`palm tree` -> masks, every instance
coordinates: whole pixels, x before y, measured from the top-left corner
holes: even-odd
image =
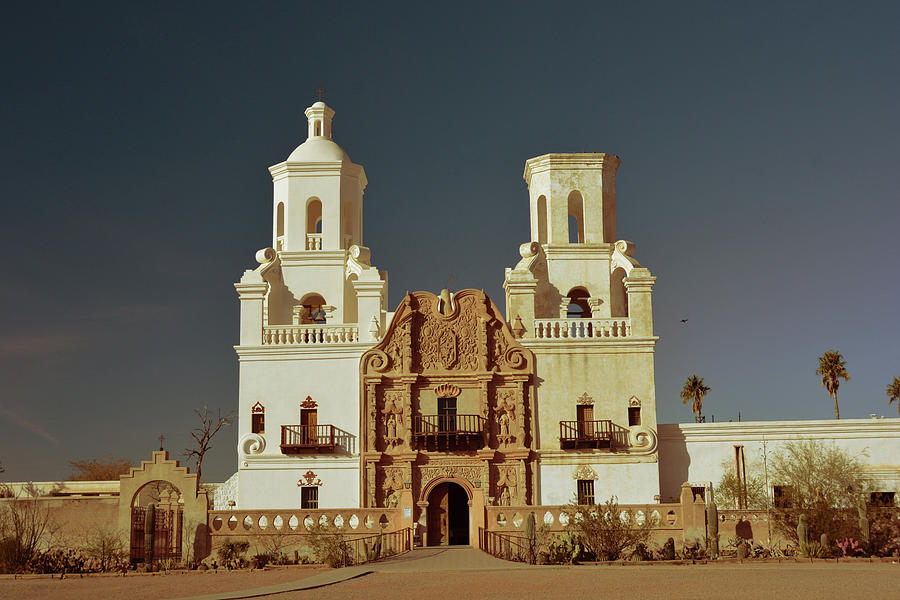
[[[840,383],[840,379],[850,381],[850,376],[846,369],[846,362],[838,351],[834,350],[828,350],[822,356],[818,358],[819,365],[815,373],[822,376],[821,385],[826,388],[829,394],[833,399],[835,404],[835,418],[839,420],[839,408],[837,398],[837,393]]]
[[[898,405],[898,414],[900,414],[900,377],[894,377],[892,383],[886,387],[886,394],[889,399],[889,405],[896,401],[897,401]]]
[[[703,380],[694,374],[687,378],[680,394],[680,397],[685,405],[692,400],[692,413],[696,414],[696,419],[698,423],[703,422],[702,411],[702,405],[705,394],[709,392],[711,388],[705,385]]]

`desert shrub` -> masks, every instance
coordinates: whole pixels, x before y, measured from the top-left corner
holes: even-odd
[[[239,566],[243,559],[243,555],[249,548],[249,542],[227,539],[217,551],[218,556],[223,566],[231,566],[229,567]]]
[[[573,504],[572,508],[576,513],[567,526],[577,537],[583,547],[585,554],[593,555],[598,560],[617,560],[622,557],[625,550],[634,548],[639,544],[647,545],[653,526],[652,520],[646,517],[642,523],[638,523],[632,511],[620,509],[616,497],[612,496],[604,505],[588,506]]]
[[[334,568],[353,565],[353,562],[349,546],[343,533],[330,533],[321,523],[316,523],[309,529],[308,542],[316,561]]]
[[[825,558],[829,556],[829,549],[824,546],[819,542],[812,541],[808,543],[800,542],[798,548],[798,556],[806,558]]]
[[[29,563],[38,553],[41,548],[48,546],[47,539],[50,534],[50,526],[49,506],[35,498],[39,494],[33,486],[28,486],[22,496],[7,499],[0,503],[0,572],[22,572],[26,570]]]
[[[726,460],[723,464],[723,475],[715,490],[715,499],[719,509],[739,509],[739,499],[744,492],[739,481],[733,460]],[[746,487],[747,509],[763,509],[767,507],[767,498],[765,480],[765,476],[757,462],[748,460],[746,466]]]
[[[84,534],[83,552],[93,563],[95,569],[103,572],[117,570],[123,561],[127,561],[128,553],[123,540],[118,531],[111,527],[100,526],[89,530]]]
[[[772,455],[770,481],[790,488],[790,497],[785,506],[773,506],[773,525],[787,539],[798,541],[797,527],[800,515],[806,514],[810,540],[816,540],[823,532],[833,539],[859,536],[859,527],[856,511],[865,490],[861,463],[856,457],[835,445],[813,440],[801,440],[787,443]]]
[[[872,552],[879,556],[900,556],[900,522],[895,508],[882,509],[871,510],[870,540]]]

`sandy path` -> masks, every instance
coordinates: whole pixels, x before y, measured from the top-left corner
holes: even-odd
[[[90,577],[68,576],[65,580],[45,579],[0,580],[0,600],[23,600],[47,598],[57,600],[150,600],[254,588],[306,578],[331,569],[316,567],[291,567],[266,571],[235,571],[177,572],[165,574]]]

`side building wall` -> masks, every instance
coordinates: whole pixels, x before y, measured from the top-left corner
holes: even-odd
[[[734,464],[735,446],[743,445],[748,474],[763,472],[763,445],[770,456],[788,441],[812,439],[835,444],[858,457],[865,466],[865,475],[878,491],[894,492],[900,498],[900,418],[860,419],[832,420],[664,424],[659,426],[660,485],[663,502],[678,497],[683,481],[699,486],[709,482],[718,485],[729,464]]]

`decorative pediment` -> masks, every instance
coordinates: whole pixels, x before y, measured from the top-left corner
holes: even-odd
[[[449,292],[444,291],[443,298],[424,291],[408,293],[397,310],[382,341],[362,357],[363,372],[434,374],[464,372],[526,372],[533,367],[533,354],[519,344],[497,307],[482,290],[460,290],[450,298]]]
[[[578,397],[576,401],[578,405],[593,405],[595,400],[585,392],[582,396]]]
[[[251,412],[254,414],[263,414],[265,411],[265,409],[261,402],[257,401],[251,408]]]
[[[319,406],[316,402],[312,400],[311,396],[307,396],[307,397],[300,405],[301,408],[306,409],[315,409]]]
[[[641,406],[641,402],[636,396],[632,396],[628,401],[628,407],[639,407]]]
[[[462,390],[457,386],[452,384],[443,383],[435,387],[435,393],[438,398],[455,398],[459,396]]]
[[[574,480],[597,480],[599,479],[598,475],[595,470],[588,465],[581,465],[574,470],[572,476]]]
[[[308,486],[321,486],[324,484],[322,482],[313,471],[309,470],[304,475],[297,483],[297,487]]]

